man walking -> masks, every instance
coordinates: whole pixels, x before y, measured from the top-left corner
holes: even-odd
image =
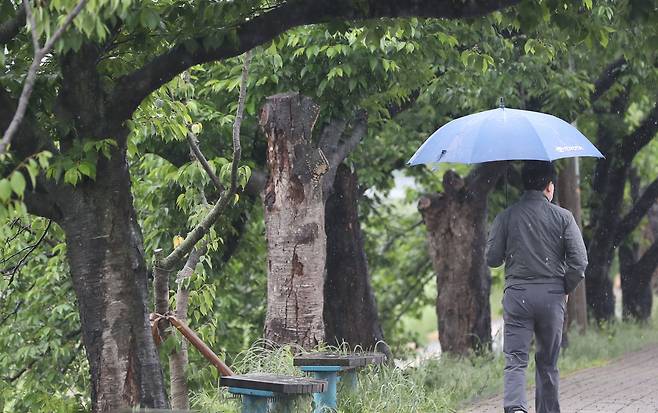
[[[504,340],[503,349],[505,357],[504,382],[504,413],[517,413],[528,412],[525,388],[525,376],[532,337],[536,335],[536,386],[535,403],[537,413],[559,413],[559,373],[557,368],[567,296],[584,277],[584,271],[587,265],[587,254],[580,231],[571,212],[551,203],[554,193],[555,171],[551,162],[527,161],[522,168],[522,178],[525,191],[520,201],[499,214],[494,220],[487,243],[487,265],[497,267],[505,263],[505,286],[503,299],[504,321]]]

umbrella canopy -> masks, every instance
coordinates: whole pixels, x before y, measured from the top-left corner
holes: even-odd
[[[543,113],[501,107],[497,109],[477,113],[456,119],[446,124],[431,135],[409,160],[409,165],[428,164],[442,162],[467,164],[506,160],[542,160],[549,161],[569,157],[593,157],[604,158],[601,153],[583,134],[570,124],[554,116]]]

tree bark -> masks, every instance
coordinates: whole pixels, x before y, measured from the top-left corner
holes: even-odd
[[[154,343],[150,331],[147,307],[147,273],[144,258],[142,235],[136,219],[130,187],[130,179],[124,146],[112,151],[111,160],[99,156],[96,182],[83,181],[74,189],[68,186],[62,188],[58,198],[63,217],[60,223],[66,234],[68,258],[79,307],[84,344],[91,371],[91,393],[94,412],[113,412],[133,406],[164,408],[168,406],[163,383],[163,376]]]
[[[651,282],[655,266],[650,264],[653,247],[642,248],[637,241],[630,237],[630,233],[637,225],[645,214],[650,210],[649,206],[655,202],[656,181],[649,185],[640,197],[641,178],[634,168],[630,168],[629,175],[630,192],[633,202],[633,206],[622,222],[631,222],[625,232],[624,238],[629,238],[620,247],[618,253],[620,265],[620,272],[622,296],[622,317],[626,320],[646,321],[651,315],[653,296],[651,289]],[[642,235],[652,241],[650,223],[642,231]],[[637,207],[644,201],[644,209]]]
[[[364,249],[364,241],[358,217],[358,180],[356,172],[351,171],[345,164],[341,164],[337,170],[332,193],[327,201],[325,211],[325,224],[327,239],[327,274],[324,285],[324,316],[326,340],[330,344],[339,344],[346,343],[352,348],[374,349],[384,338],[378,315],[375,297],[370,282],[367,259]],[[389,350],[384,346],[380,349],[386,352]]]
[[[651,315],[653,297],[653,293],[651,287],[651,279],[654,271],[644,271],[635,264],[640,260],[639,245],[633,242],[629,242],[620,246],[618,254],[619,258],[622,294],[622,315],[625,320],[647,321]]]
[[[559,202],[562,207],[571,211],[578,225],[582,229],[582,218],[579,167],[577,158],[567,158],[565,161],[565,166],[560,173],[558,180]],[[585,333],[587,326],[587,307],[585,289],[586,280],[583,280],[570,295],[567,307],[567,316],[565,319],[565,327],[563,336],[566,338],[569,330],[574,326],[578,333]]]
[[[609,163],[614,162],[613,158],[599,161],[595,178],[594,191],[591,208],[593,226],[588,247],[588,259],[589,263],[585,273],[587,303],[593,317],[598,321],[611,320],[614,316],[615,303],[610,276],[610,268],[614,255],[615,246],[614,242],[616,230],[619,223],[624,190],[628,168],[622,165],[615,167],[609,167]],[[596,180],[600,180],[604,182],[597,185]]]
[[[631,238],[620,246],[618,254],[620,265],[620,271],[622,295],[622,317],[626,320],[646,321],[651,317],[653,300],[653,294],[651,286],[653,275],[658,264],[658,257],[654,257],[658,252],[658,244],[654,238],[651,228],[652,220],[650,213],[648,223],[641,235],[652,243],[650,247],[644,248]],[[634,206],[627,215],[626,220],[640,222],[642,212],[638,212],[636,207],[639,203],[641,179],[636,170],[632,167],[629,174],[630,191]],[[642,198],[646,197],[648,192],[652,191],[651,187],[655,185],[655,181],[645,189]],[[647,208],[645,212],[650,212],[651,208]],[[651,193],[648,198],[652,199],[653,195]],[[633,225],[628,231],[632,231]],[[636,214],[641,216],[632,216]]]
[[[185,411],[189,409],[189,391],[187,379],[187,369],[189,364],[188,347],[188,343],[186,339],[182,337],[179,350],[173,350],[169,356],[170,378],[171,405],[172,409],[179,409]],[[177,302],[185,300],[186,304],[189,297],[189,291],[185,290],[183,291],[179,288],[176,297]],[[180,321],[186,322],[187,311],[180,311],[177,303],[176,316]],[[182,312],[184,312],[184,319],[180,319]]]
[[[171,405],[173,409],[189,410],[189,393],[187,380],[188,354],[188,344],[187,340],[183,338],[180,344],[180,349],[174,349],[169,356],[170,376]],[[206,251],[206,241],[202,240],[192,251],[189,255],[184,267],[178,272],[176,280],[177,286],[175,315],[178,320],[187,324],[187,317],[190,291],[185,286],[185,280],[189,278],[194,272],[195,268]]]
[[[486,349],[490,347],[491,339],[491,320],[489,300],[491,281],[490,273],[485,261],[485,256],[487,229],[487,196],[503,170],[501,163],[490,163],[476,168],[465,180],[453,171],[446,171],[443,180],[444,192],[425,196],[420,199],[418,206],[428,230],[429,251],[437,277],[437,312],[440,344],[443,351],[458,354],[465,354],[472,350]]]
[[[267,339],[279,344],[295,343],[305,348],[311,348],[324,340],[323,303],[323,290],[326,253],[326,244],[324,208],[321,177],[327,170],[326,158],[311,142],[312,131],[320,109],[310,98],[293,93],[270,96],[261,110],[260,123],[267,137],[268,144],[267,161],[270,174],[263,196],[268,250],[268,297],[265,333]]]
[[[647,230],[648,236],[652,243],[658,242],[658,201],[650,209],[648,213],[648,226]],[[652,280],[652,287],[654,294],[658,294],[658,268],[653,271]]]

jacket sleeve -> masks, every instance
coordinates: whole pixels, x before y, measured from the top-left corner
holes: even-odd
[[[587,253],[581,233],[571,212],[568,212],[566,227],[564,231],[565,253],[566,264],[565,281],[565,289],[567,294],[571,293],[585,277],[584,272],[588,263]]]
[[[499,267],[504,263],[506,250],[506,240],[507,236],[506,232],[505,218],[504,213],[500,213],[494,220],[488,236],[487,245],[486,259],[488,267]]]

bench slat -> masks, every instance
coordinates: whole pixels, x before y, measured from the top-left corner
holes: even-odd
[[[382,364],[385,360],[385,355],[382,353],[365,353],[345,354],[324,352],[326,353],[311,353],[302,355],[295,357],[293,362],[295,366],[338,366],[350,368],[364,367],[370,364]]]
[[[257,390],[269,391],[282,394],[306,394],[325,391],[326,385],[326,381],[313,379],[304,377],[299,377],[269,374],[251,373],[242,375],[226,376],[221,377],[220,382],[220,386],[252,389]]]

